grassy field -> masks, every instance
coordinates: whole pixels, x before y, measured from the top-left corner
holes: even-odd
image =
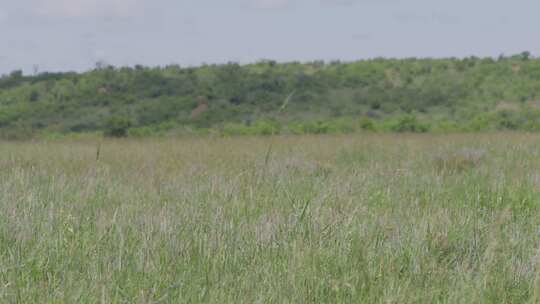
[[[305,137],[129,140],[103,141],[97,160],[98,141],[12,143],[0,142],[0,302],[8,303],[374,303],[540,303],[540,135],[506,133],[477,135],[361,135]]]

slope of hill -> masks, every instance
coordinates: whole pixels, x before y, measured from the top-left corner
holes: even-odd
[[[139,66],[132,68],[105,67],[82,73],[45,73],[27,77],[18,70],[0,78],[0,132],[3,137],[13,138],[47,134],[105,131],[109,135],[148,135],[176,130],[180,132],[203,132],[214,131],[229,134],[265,134],[278,132],[305,133],[349,132],[357,129],[418,132],[431,131],[524,130],[534,131],[540,128],[540,59],[532,58],[526,52],[512,57],[448,59],[377,59],[347,63],[336,62],[282,63],[263,61],[248,65],[229,64],[184,68],[173,66],[150,68]],[[282,109],[285,99],[288,105]]]

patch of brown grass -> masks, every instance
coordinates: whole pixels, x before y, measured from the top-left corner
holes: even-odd
[[[452,173],[461,172],[472,169],[476,168],[480,165],[486,154],[485,150],[479,149],[468,148],[464,148],[451,152],[447,152],[437,156],[435,159],[435,165],[438,170],[442,172],[447,172]]]

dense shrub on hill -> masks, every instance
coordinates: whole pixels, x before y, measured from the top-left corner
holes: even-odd
[[[251,65],[228,64],[183,68],[175,65],[163,67],[149,68],[140,66],[119,68],[102,66],[86,73],[44,73],[27,77],[20,71],[15,71],[0,78],[0,135],[21,132],[36,134],[102,131],[107,134],[149,136],[178,127],[185,129],[215,130],[237,134],[275,134],[279,124],[279,133],[345,133],[358,130],[404,132],[448,131],[515,130],[539,130],[538,112],[540,97],[540,60],[523,54],[498,59],[473,57],[461,59],[376,59],[345,63],[338,62],[282,63],[263,61]],[[123,126],[116,128],[111,122],[124,115],[130,117],[129,127]],[[199,106],[200,97],[207,103],[204,110],[192,115]],[[288,100],[285,110],[281,111],[284,100]],[[168,128],[157,127],[166,123]]]

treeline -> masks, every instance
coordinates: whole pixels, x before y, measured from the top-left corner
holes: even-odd
[[[182,67],[175,65],[151,68],[142,66],[126,67],[100,66],[86,73],[43,73],[31,76],[15,71],[0,78],[0,136],[6,138],[21,138],[78,133],[101,133],[111,136],[150,136],[174,132],[183,133],[253,134],[354,132],[359,130],[401,132],[512,130],[540,131],[540,60],[525,52],[512,56],[502,56],[498,58],[398,59],[376,59],[345,63],[341,62],[278,63],[267,60],[247,65],[233,63],[195,67]]]

